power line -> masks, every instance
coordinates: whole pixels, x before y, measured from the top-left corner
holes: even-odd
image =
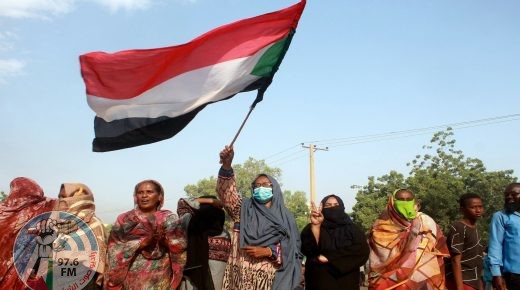
[[[310,198],[311,202],[315,202],[315,184],[314,163],[314,152],[317,151],[328,151],[328,147],[324,148],[321,148],[317,147],[313,144],[309,144],[309,146],[305,146],[303,142],[302,144],[302,148],[307,148],[309,149],[310,167]]]
[[[318,140],[298,143],[280,151],[263,158],[263,160],[271,159],[276,156],[282,155],[282,156],[270,162],[272,166],[284,164],[307,156],[307,150],[300,147],[302,144],[309,143],[313,143],[332,148],[340,147],[359,144],[385,141],[411,137],[428,134],[434,131],[450,127],[456,129],[464,129],[484,126],[520,120],[520,114],[511,114],[509,115],[499,116],[475,120],[452,123],[427,127],[381,133],[357,136],[338,138]],[[117,212],[122,212],[118,210],[97,211],[97,214],[105,214]],[[299,149],[294,152],[289,152],[297,148]],[[174,198],[169,198],[164,200],[166,201]],[[294,156],[299,154],[299,156]]]
[[[288,158],[290,158],[295,155],[304,152],[302,151],[306,151],[302,148],[301,147],[298,151],[288,154],[275,160],[271,161],[271,163],[282,162],[282,160],[284,160]]]
[[[512,115],[507,115],[488,118],[447,124],[433,126],[406,130],[396,131],[374,134],[340,138],[329,139],[309,141],[303,143],[313,143],[323,145],[327,144],[350,143],[356,144],[360,141],[367,142],[374,141],[380,141],[381,138],[385,138],[390,136],[407,135],[415,133],[422,134],[425,132],[429,132],[449,127],[461,129],[466,128],[482,126],[499,123],[515,121],[520,119],[520,114],[510,114]]]
[[[405,130],[395,131],[357,136],[340,138],[326,139],[303,142],[308,144],[312,143],[321,146],[326,146],[330,148],[342,147],[352,145],[392,140],[411,137],[426,134],[449,127],[456,129],[463,129],[483,126],[520,120],[520,114],[509,114],[511,115],[506,115],[480,119],[432,126]],[[279,165],[298,159],[303,158],[305,155],[294,157],[294,156],[303,152],[300,150],[296,151],[292,151],[302,143],[298,143],[298,145],[294,145],[269,156],[263,159],[265,160],[277,156],[278,158],[269,163]]]
[[[336,145],[328,145],[332,148],[345,146],[364,143],[375,142],[385,141],[411,137],[421,135],[429,134],[434,131],[443,128],[447,127],[442,127],[440,128],[432,129],[427,131],[410,134],[402,134],[398,136],[392,136],[390,135],[383,138],[368,140],[363,140],[340,143]],[[451,127],[457,129],[464,129],[483,126],[507,122],[511,121],[520,120],[520,118],[515,119],[497,121],[488,123],[480,124],[467,125],[458,127]],[[446,126],[449,127],[451,126]]]
[[[270,155],[266,157],[262,159],[265,160],[266,160],[278,155],[295,148],[300,146],[301,143],[297,143],[299,144],[293,145],[292,146],[288,148],[271,155]]]
[[[298,156],[294,158],[287,160],[282,161],[278,163],[273,164],[272,166],[277,166],[288,163],[292,161],[306,157],[306,155],[304,154],[300,155],[302,156]],[[297,153],[303,153],[303,151],[299,152]]]

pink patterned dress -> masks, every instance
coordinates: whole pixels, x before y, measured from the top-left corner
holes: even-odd
[[[184,220],[167,210],[159,210],[155,212],[153,218],[149,218],[138,210],[134,209],[119,216],[111,232],[108,243],[108,274],[107,289],[176,289],[180,282],[186,258],[185,254],[186,242]],[[142,250],[138,250],[141,243],[150,236],[154,237],[156,242]]]

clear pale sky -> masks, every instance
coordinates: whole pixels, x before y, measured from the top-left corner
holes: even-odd
[[[241,163],[250,156],[282,169],[283,189],[309,191],[309,169],[308,150],[301,148],[300,143],[392,132],[518,114],[520,102],[520,2],[515,0],[493,1],[435,1],[309,0],[290,48],[263,101],[256,108],[235,145],[235,161]],[[15,176],[33,177],[44,189],[47,196],[56,197],[62,182],[79,182],[87,184],[94,192],[98,215],[107,223],[112,223],[117,215],[133,207],[132,188],[141,179],[153,178],[161,182],[166,190],[166,208],[175,210],[178,198],[184,196],[184,186],[218,173],[218,151],[233,138],[254,97],[254,93],[240,94],[229,100],[208,106],[177,136],[159,143],[107,153],[92,153],[91,148],[94,112],[86,104],[85,87],[80,75],[78,56],[93,51],[113,52],[127,49],[152,48],[182,44],[215,27],[290,6],[295,0],[262,1],[252,0],[91,0],[0,0],[0,190],[9,192],[9,183]],[[409,173],[406,163],[422,152],[422,145],[428,144],[433,131],[404,138],[394,138],[344,146],[332,147],[330,142],[316,143],[331,147],[329,151],[318,151],[315,155],[316,185],[318,199],[333,192],[343,197],[349,209],[355,201],[355,191],[349,186],[366,184],[368,176],[380,176],[392,170]],[[454,131],[458,147],[468,156],[481,159],[489,170],[513,169],[518,177],[520,157],[519,117]]]

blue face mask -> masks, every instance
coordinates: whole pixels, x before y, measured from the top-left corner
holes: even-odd
[[[260,187],[253,189],[253,198],[258,202],[262,204],[264,204],[268,202],[272,199],[273,195],[272,188]]]

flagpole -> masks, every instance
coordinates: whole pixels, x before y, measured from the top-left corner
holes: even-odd
[[[232,141],[228,147],[232,147],[239,135],[250,115],[253,110],[259,102],[263,100],[263,97],[267,88],[271,83],[272,81],[272,77],[264,81],[264,83],[258,88],[258,92],[256,97],[252,104],[251,105],[249,110],[246,116],[238,130]]]
[[[251,106],[246,116],[238,130],[232,141],[229,146],[230,147],[232,147],[239,135],[245,124],[254,108],[254,106]]]
[[[238,137],[245,124],[254,108],[256,104],[256,102],[251,105],[249,110],[246,116],[238,130],[229,146],[230,147],[232,147],[234,143]],[[223,162],[221,158],[220,163],[221,165]]]

